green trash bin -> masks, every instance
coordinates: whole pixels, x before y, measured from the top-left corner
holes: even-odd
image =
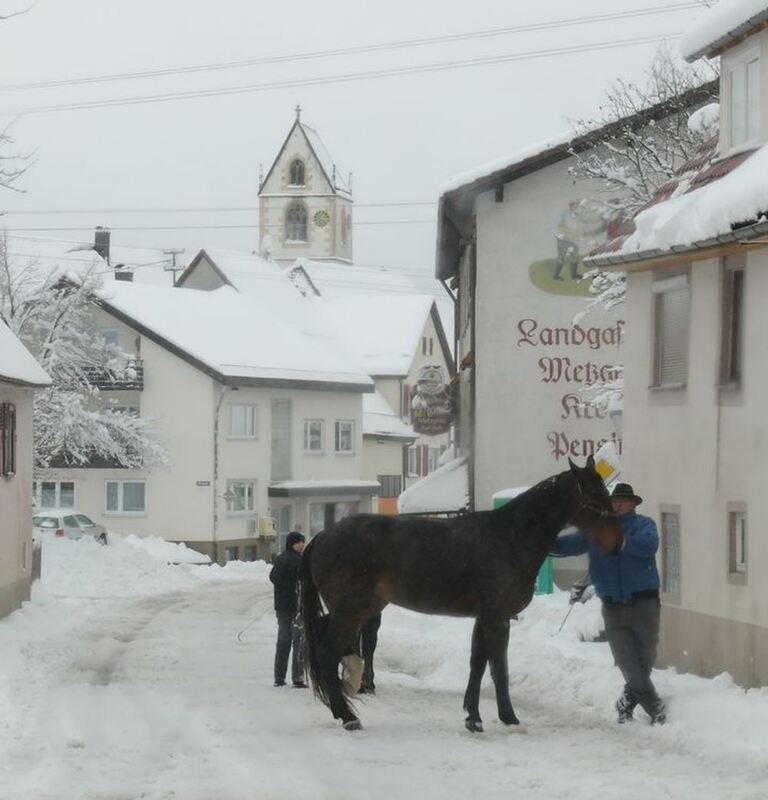
[[[535,594],[553,594],[552,562],[552,557],[547,556],[539,571],[536,581]],[[493,494],[493,508],[495,509],[504,505],[518,495],[527,490],[528,486],[514,489],[502,490]]]

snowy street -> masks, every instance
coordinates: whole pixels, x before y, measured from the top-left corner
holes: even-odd
[[[354,735],[340,729],[309,691],[272,687],[272,662],[275,632],[271,589],[264,564],[231,564],[226,567],[166,566],[161,547],[129,538],[105,549],[89,542],[55,541],[46,545],[44,575],[32,602],[0,623],[3,758],[0,797],[73,800],[293,798],[491,797],[568,798],[765,798],[768,788],[763,746],[768,739],[768,692],[756,690],[746,694],[723,678],[713,681],[662,672],[657,684],[670,701],[670,722],[665,728],[651,728],[644,719],[618,729],[611,706],[620,686],[605,644],[581,643],[578,634],[597,627],[597,603],[576,607],[562,634],[553,636],[567,607],[566,594],[537,599],[513,628],[510,655],[512,698],[527,733],[510,733],[497,722],[489,678],[485,682],[481,708],[487,733],[473,736],[463,729],[461,703],[467,668],[470,622],[426,617],[391,608],[385,612],[378,653],[378,695],[359,704],[365,729]]]

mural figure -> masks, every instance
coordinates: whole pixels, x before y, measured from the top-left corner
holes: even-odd
[[[569,265],[571,280],[579,282],[583,276],[579,271],[579,264],[583,253],[588,253],[597,243],[606,230],[606,221],[591,202],[585,199],[570,202],[559,219],[556,234],[557,251],[556,266],[553,278],[557,281],[563,281],[562,271],[565,265]]]

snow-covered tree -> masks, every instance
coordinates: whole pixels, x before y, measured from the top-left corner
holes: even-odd
[[[131,358],[100,336],[94,321],[94,301],[101,279],[95,267],[73,279],[56,270],[44,269],[33,262],[24,264],[15,261],[8,251],[7,240],[3,236],[0,240],[0,317],[18,336],[52,378],[51,387],[36,392],[34,404],[34,446],[35,466],[38,471],[59,465],[81,466],[96,462],[131,468],[165,464],[168,457],[156,438],[149,420],[111,407],[98,387],[136,378],[135,366]]]
[[[618,80],[610,86],[597,116],[571,122],[577,137],[603,128],[605,132],[592,147],[574,152],[575,161],[570,171],[575,178],[589,180],[593,193],[597,186],[598,196],[593,198],[607,220],[615,224],[632,218],[650,199],[657,190],[675,176],[677,171],[713,134],[709,125],[690,125],[689,120],[696,109],[717,101],[716,67],[684,65],[671,51],[668,45],[663,45],[657,52],[643,83]],[[625,275],[621,272],[592,272],[584,276],[592,279],[591,294],[585,313],[597,308],[611,309],[624,301]],[[663,112],[643,117],[650,108],[663,108]]]

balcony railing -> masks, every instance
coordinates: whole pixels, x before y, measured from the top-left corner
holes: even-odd
[[[129,367],[125,375],[119,378],[115,378],[105,371],[96,369],[95,368],[88,371],[88,378],[90,385],[103,391],[142,391],[144,387],[144,371],[143,362],[139,359],[131,359],[129,362]]]

